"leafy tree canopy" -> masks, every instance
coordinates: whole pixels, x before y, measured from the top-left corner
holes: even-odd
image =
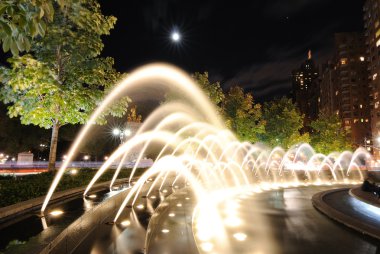
[[[313,121],[310,125],[313,131],[311,135],[311,144],[318,153],[328,154],[332,152],[340,152],[352,149],[352,145],[347,138],[347,134],[343,127],[340,119],[335,114],[329,115],[321,113],[317,120]]]
[[[113,69],[113,59],[99,57],[103,47],[101,36],[108,35],[116,22],[116,18],[112,16],[104,16],[101,12],[99,3],[95,0],[67,0],[60,5],[54,4],[54,18],[46,27],[44,36],[36,37],[31,46],[30,53],[22,56],[15,56],[9,59],[10,68],[0,67],[0,80],[3,84],[0,94],[0,99],[8,105],[8,113],[10,117],[20,117],[22,123],[37,125],[44,128],[53,128],[52,143],[50,148],[54,158],[58,136],[58,129],[62,126],[68,124],[85,124],[90,115],[119,78],[120,74]],[[98,119],[98,123],[106,123],[105,115],[122,116],[127,110],[129,98],[123,98],[120,103],[115,104],[108,112]]]
[[[48,25],[45,36],[38,38],[31,48],[31,53],[20,57],[16,56],[8,60],[12,68],[1,67],[0,72],[0,78],[4,85],[0,93],[0,98],[7,104],[11,104],[8,108],[10,117],[20,117],[23,124],[32,124],[49,129],[55,123],[61,126],[68,123],[72,124],[85,123],[89,115],[97,105],[111,86],[117,81],[119,74],[113,68],[113,58],[99,58],[103,45],[101,35],[108,34],[117,19],[104,16],[100,13],[100,5],[95,1],[84,1],[78,5],[72,5],[69,19],[61,12],[57,12],[53,22]],[[113,115],[120,116],[125,112],[125,108],[114,107],[111,111]],[[100,122],[105,120],[99,118]]]
[[[291,100],[285,97],[280,98],[282,99],[275,100],[264,104],[263,111],[263,118],[266,123],[265,132],[262,136],[263,141],[269,145],[273,147],[277,146],[281,146],[287,149],[296,144],[304,142],[309,142],[309,133],[301,134],[300,131],[303,127],[303,117],[298,110]]]
[[[253,96],[249,93],[244,93],[244,91],[241,87],[233,86],[226,95],[222,103],[222,108],[225,115],[226,121],[226,125],[232,129],[236,134],[238,138],[244,141],[248,141],[253,143],[259,141],[259,134],[263,134],[265,130],[265,121],[262,120],[262,110],[260,104],[254,104]]]

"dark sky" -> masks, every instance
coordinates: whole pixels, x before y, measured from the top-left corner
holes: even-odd
[[[118,71],[130,71],[139,66],[156,61],[168,62],[179,66],[189,72],[200,71],[208,71],[212,80],[221,81],[224,89],[234,84],[242,86],[253,93],[256,98],[261,100],[288,93],[291,86],[290,79],[291,70],[299,66],[306,57],[308,49],[313,50],[313,58],[319,63],[325,61],[333,50],[333,33],[338,32],[362,31],[362,10],[363,0],[254,0],[249,1],[197,0],[135,0],[131,1],[111,0],[101,0],[103,13],[115,15],[118,19],[116,27],[106,39],[104,54],[115,58]],[[170,34],[176,28],[183,37],[181,43],[177,45],[170,40]]]

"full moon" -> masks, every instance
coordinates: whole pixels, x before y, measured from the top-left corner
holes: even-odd
[[[176,42],[178,42],[180,39],[180,34],[177,32],[173,32],[171,36],[172,40]]]

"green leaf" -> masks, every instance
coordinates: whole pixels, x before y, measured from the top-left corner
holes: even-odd
[[[11,37],[7,37],[3,40],[3,44],[2,47],[4,52],[8,52],[10,48],[12,38],[11,40]]]
[[[10,47],[12,54],[12,55],[17,56],[19,53],[19,49],[18,49],[16,41],[12,40],[11,41]]]

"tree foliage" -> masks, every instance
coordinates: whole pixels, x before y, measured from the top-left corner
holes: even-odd
[[[322,113],[319,116],[317,120],[313,121],[310,125],[312,129],[311,138],[311,144],[318,153],[328,154],[332,152],[340,152],[352,149],[352,145],[347,138],[347,134],[343,127],[340,119],[335,114],[331,115],[327,115]]]
[[[225,96],[219,82],[210,83],[209,78],[208,72],[201,73],[197,72],[195,72],[192,76],[192,77],[200,87],[206,94],[211,101],[217,106],[219,106],[223,100],[224,100]]]
[[[285,148],[289,148],[293,145],[298,144],[304,142],[309,142],[309,133],[301,134],[300,131],[303,127],[303,117],[298,110],[291,100],[285,97],[280,98],[282,99],[274,100],[264,104],[263,111],[263,119],[266,123],[265,132],[262,136],[262,140],[269,145],[273,147],[277,146],[281,146]]]
[[[127,122],[132,122],[141,123],[142,121],[142,117],[141,115],[137,113],[137,107],[138,106],[135,105],[131,106],[127,114]]]
[[[226,125],[231,128],[242,141],[248,141],[253,143],[259,141],[259,135],[264,133],[265,129],[265,122],[262,118],[262,110],[260,104],[254,104],[253,96],[249,93],[244,93],[244,91],[241,87],[233,86],[226,95],[222,103],[222,109],[225,115],[226,121]]]
[[[17,55],[21,52],[30,50],[33,38],[40,36],[44,36],[46,29],[47,23],[52,22],[54,17],[54,13],[53,0],[8,0],[0,2],[0,39],[4,53],[10,50],[13,55]],[[65,0],[56,1],[59,5],[63,7],[67,1]]]
[[[100,6],[95,0],[84,0],[82,1],[71,1],[62,8],[55,6],[54,20],[46,26],[45,36],[36,38],[31,47],[31,53],[21,56],[13,56],[9,61],[11,68],[1,67],[0,72],[0,80],[4,85],[0,92],[0,99],[8,105],[8,113],[10,117],[20,117],[22,124],[31,124],[46,128],[53,128],[52,140],[56,143],[55,139],[58,134],[58,128],[66,124],[84,124],[94,109],[117,81],[120,75],[113,68],[113,59],[99,57],[103,47],[101,36],[108,35],[116,22],[116,18],[111,16],[105,16],[101,13]],[[126,111],[129,99],[124,97],[120,103],[114,105],[107,113],[116,116],[122,116]],[[98,118],[98,123],[105,123],[105,117]],[[52,141],[51,149],[54,145]]]

